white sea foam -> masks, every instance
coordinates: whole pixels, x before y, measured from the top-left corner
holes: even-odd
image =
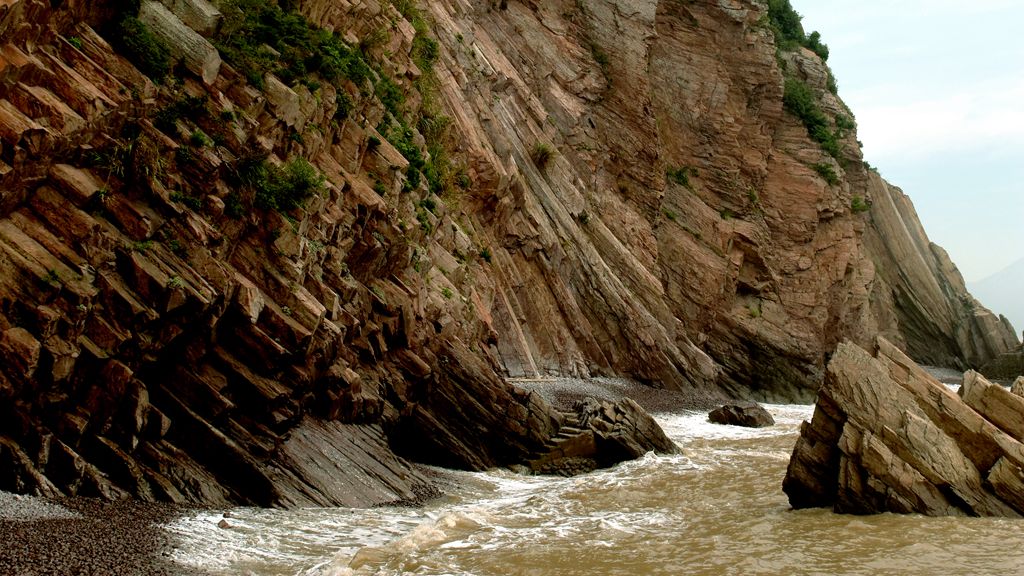
[[[663,495],[651,499],[666,486],[691,482],[708,470],[742,458],[783,459],[787,454],[760,446],[757,440],[792,435],[802,420],[811,417],[812,406],[766,406],[778,423],[772,428],[750,429],[710,424],[705,413],[661,414],[655,418],[685,453],[671,456],[650,454],[608,469],[570,478],[519,475],[505,469],[482,473],[452,473],[462,487],[458,492],[423,509],[383,508],[368,510],[329,509],[281,510],[232,509],[226,519],[221,512],[203,512],[176,521],[167,527],[184,541],[174,559],[216,574],[294,574],[298,576],[347,576],[417,572],[416,566],[432,560],[444,564],[447,557],[532,549],[542,542],[571,542],[594,549],[613,549],[638,537],[662,538],[667,527],[681,527],[692,521],[686,508],[694,505],[693,494],[679,493],[677,507]],[[470,574],[454,568],[427,573]],[[230,528],[217,526],[224,519]]]

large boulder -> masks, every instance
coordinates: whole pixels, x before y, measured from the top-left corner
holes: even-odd
[[[1018,516],[1024,511],[1024,400],[972,371],[966,375],[960,396],[936,380],[886,340],[878,338],[874,355],[848,342],[839,345],[828,366],[825,384],[821,388],[812,421],[803,424],[782,486],[794,508],[830,507],[838,512],[860,514],[890,512],[933,515]]]
[[[667,436],[657,422],[633,400],[625,398],[613,403],[587,398],[574,404],[574,411],[563,415],[557,435],[550,439],[526,466],[527,471],[532,472],[570,476],[617,464],[621,462],[638,458],[649,452],[661,454],[680,454],[678,446]]]
[[[770,427],[776,423],[770,413],[758,404],[750,402],[738,402],[724,405],[712,411],[707,416],[712,423],[753,428]]]

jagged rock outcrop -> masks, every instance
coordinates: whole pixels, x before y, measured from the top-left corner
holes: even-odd
[[[557,436],[550,441],[528,463],[528,470],[551,474],[572,475],[638,458],[650,452],[661,454],[679,454],[681,449],[668,438],[658,424],[633,400],[626,398],[615,403],[598,401],[592,398],[576,402],[573,412],[565,414],[563,424]]]
[[[1024,511],[1024,399],[972,372],[966,373],[959,396],[933,378],[890,343],[880,337],[874,356],[856,345],[842,342],[829,363],[825,385],[821,388],[812,421],[803,424],[782,486],[794,508],[832,507],[836,512],[862,514],[885,512],[955,515],[1019,517]]]
[[[974,365],[1012,341],[978,314],[961,314],[962,293],[948,258],[909,258],[926,243],[913,214],[902,208],[900,237],[877,198],[869,215],[853,208],[891,190],[862,166],[854,130],[838,127],[846,106],[828,90],[828,68],[808,50],[783,53],[786,69],[809,86],[839,137],[834,159],[782,105],[785,82],[762,3],[741,1],[419,2],[418,14],[378,0],[288,2],[320,30],[303,37],[304,19],[288,14],[288,39],[237,44],[217,32],[242,17],[233,2],[146,1],[141,19],[184,65],[156,84],[111,45],[111,22],[128,14],[122,2],[15,0],[0,6],[0,452],[5,472],[0,488],[215,504],[300,505],[369,504],[416,499],[432,491],[408,460],[477,469],[536,460],[570,423],[543,400],[503,383],[501,376],[610,374],[715,396],[807,397],[821,380],[827,355],[843,337],[865,344],[881,329],[914,353],[937,332],[952,330],[935,361]],[[603,430],[633,456],[648,448],[628,435],[651,436],[650,421],[630,415],[625,429]],[[837,177],[826,182],[816,165],[827,164]]]
[[[768,411],[756,403],[730,403],[709,412],[708,416],[709,422],[726,425],[757,428],[774,426],[775,420]]]
[[[977,367],[1015,347],[1019,342],[1015,331],[1006,319],[993,314],[968,293],[964,280],[944,249],[929,241],[909,197],[871,172],[868,183],[873,201],[870,224],[865,233],[864,242],[874,261],[877,278],[872,289],[874,314],[879,323],[879,332],[922,364],[962,368]]]

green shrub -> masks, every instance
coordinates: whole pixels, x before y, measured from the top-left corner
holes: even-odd
[[[687,188],[692,189],[692,188],[689,178],[697,175],[697,170],[693,167],[685,167],[671,168],[666,171],[666,175],[669,180]]]
[[[209,113],[206,107],[207,101],[205,96],[182,96],[158,111],[153,118],[154,125],[165,134],[175,135],[177,131],[176,124],[181,118],[197,121]]]
[[[223,57],[237,69],[243,71],[250,83],[259,88],[264,88],[264,76],[271,72],[287,83],[301,82],[316,86],[310,75],[315,74],[338,86],[345,77],[361,87],[372,75],[372,71],[359,52],[351,48],[336,34],[313,27],[301,14],[290,9],[284,9],[276,3],[262,0],[227,0],[219,4],[224,17],[222,26],[213,40]]]
[[[539,142],[532,147],[530,154],[530,158],[536,166],[542,170],[545,169],[555,154],[555,150],[547,143]]]
[[[856,125],[854,121],[850,117],[840,114],[835,117],[835,122],[838,129],[845,131],[851,131],[855,129]]]
[[[333,120],[340,121],[346,120],[349,116],[353,107],[353,103],[348,93],[343,90],[339,90],[337,94],[337,98],[336,102],[337,108]]]
[[[136,18],[131,16],[126,16],[121,21],[116,31],[117,36],[116,45],[137,68],[155,81],[160,81],[171,72],[171,60],[169,48],[148,29],[146,25]]]
[[[828,119],[820,109],[812,91],[805,83],[798,79],[790,77],[785,80],[784,95],[784,104],[785,108],[799,118],[805,126],[812,139],[819,143],[825,151],[834,157],[838,158],[841,152],[836,134],[830,130]]]
[[[284,211],[289,211],[303,205],[306,200],[323,190],[324,177],[304,158],[298,157],[279,167],[272,166],[263,159],[243,159],[238,171],[241,184],[252,189],[254,194],[254,204],[259,208],[269,210],[274,209]]]
[[[861,213],[870,210],[870,204],[866,202],[864,198],[860,196],[854,196],[851,201],[851,209],[853,213]]]
[[[437,41],[425,35],[417,34],[414,38],[412,46],[412,58],[414,62],[421,71],[430,69],[439,57],[439,45]]]
[[[808,36],[805,32],[801,22],[803,17],[794,10],[789,0],[768,0],[768,18],[770,27],[775,37],[777,47],[782,50],[791,50],[798,46],[803,46],[813,51],[823,60],[827,61],[829,54],[828,46],[822,43],[819,32],[813,32]]]
[[[409,163],[409,169],[415,171],[419,171],[423,169],[426,163],[423,157],[423,153],[414,141],[415,134],[413,130],[404,124],[400,123],[389,131],[387,135],[387,139],[395,148]]]
[[[829,56],[829,51],[828,46],[820,42],[820,33],[814,30],[806,39],[803,44],[805,46],[817,54],[823,61],[827,61]]]
[[[394,81],[386,77],[382,77],[377,83],[375,87],[375,94],[391,115],[396,119],[401,120],[404,115],[405,95]]]
[[[422,200],[418,205],[431,213],[436,215],[436,210],[437,206],[436,202],[433,198],[427,197]]]
[[[170,200],[174,202],[179,202],[186,205],[193,210],[198,211],[201,209],[202,205],[201,199],[180,191],[175,191],[170,193]]]
[[[197,128],[190,136],[189,141],[192,146],[200,148],[210,146],[213,144],[212,140],[201,130]]]
[[[421,208],[416,210],[416,216],[424,233],[430,235],[433,231],[433,225],[427,212]]]
[[[831,187],[839,184],[840,180],[833,167],[827,163],[818,163],[813,166],[813,168]]]

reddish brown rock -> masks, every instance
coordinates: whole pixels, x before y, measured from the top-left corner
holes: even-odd
[[[28,379],[32,377],[39,362],[41,350],[41,344],[32,334],[23,328],[17,327],[2,331],[0,335],[0,361],[3,365],[3,369],[10,377],[20,379]]]

